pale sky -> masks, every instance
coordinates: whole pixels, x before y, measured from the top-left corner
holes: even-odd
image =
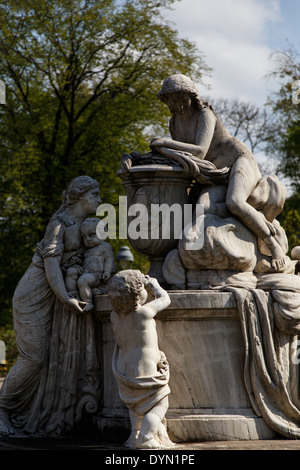
[[[199,50],[204,53],[207,65],[213,68],[212,76],[205,80],[212,86],[209,91],[199,84],[198,88],[201,95],[209,95],[213,98],[238,98],[245,101],[250,101],[258,105],[263,105],[266,101],[269,93],[275,86],[272,81],[267,81],[265,76],[272,68],[270,54],[276,50],[288,48],[288,42],[300,50],[300,0],[180,0],[175,2],[173,6],[174,10],[166,13],[166,17],[174,23],[181,37],[186,38],[196,43]]]

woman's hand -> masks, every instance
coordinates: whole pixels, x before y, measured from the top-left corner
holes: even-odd
[[[156,137],[152,139],[150,143],[150,148],[153,149],[159,148],[164,146],[168,146],[169,142],[170,144],[171,139]]]
[[[72,310],[73,312],[77,314],[81,314],[85,313],[83,310],[84,306],[88,303],[87,302],[79,301],[77,299],[69,297],[69,298],[64,301],[65,306]]]

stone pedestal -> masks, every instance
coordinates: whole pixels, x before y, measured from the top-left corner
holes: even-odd
[[[244,347],[239,315],[233,294],[213,291],[170,291],[171,305],[156,317],[160,349],[166,353],[170,366],[170,384],[169,409],[166,416],[169,436],[175,442],[266,439],[274,438],[275,434],[265,423],[262,418],[256,416],[251,407],[243,381],[244,359]],[[108,438],[122,439],[126,438],[130,428],[127,408],[120,402],[117,386],[112,371],[111,364],[114,345],[114,339],[109,319],[111,308],[107,295],[96,297],[96,320],[101,341],[103,396],[103,407],[97,419],[98,430]]]

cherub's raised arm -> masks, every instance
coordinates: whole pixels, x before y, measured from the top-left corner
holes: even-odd
[[[146,290],[152,292],[155,298],[155,299],[146,304],[147,309],[150,308],[153,312],[155,316],[159,312],[163,310],[169,306],[171,302],[170,298],[167,292],[161,287],[156,279],[145,275],[145,281],[146,279],[145,286]]]

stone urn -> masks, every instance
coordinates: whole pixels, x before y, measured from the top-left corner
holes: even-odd
[[[134,166],[125,171],[120,170],[116,173],[121,179],[126,192],[127,200],[127,236],[128,240],[135,251],[148,256],[150,263],[149,276],[156,277],[159,282],[164,283],[162,268],[165,258],[170,251],[178,246],[178,242],[184,225],[185,217],[185,204],[188,204],[188,196],[192,183],[191,177],[186,175],[180,166],[149,164]]]

